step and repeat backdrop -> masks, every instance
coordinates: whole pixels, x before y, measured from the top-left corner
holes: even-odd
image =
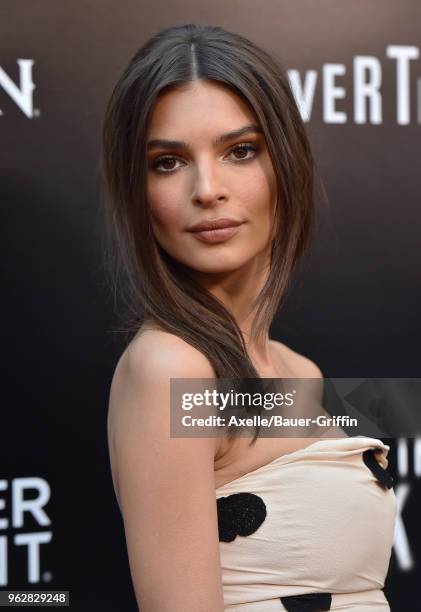
[[[306,123],[329,204],[321,210],[318,237],[292,285],[287,301],[274,322],[271,335],[316,360],[326,377],[416,377],[420,376],[421,218],[421,4],[415,0],[360,0],[348,3],[302,0],[181,0],[129,1],[103,0],[63,3],[47,0],[34,2],[5,0],[0,4],[1,300],[2,374],[0,425],[0,589],[69,590],[73,610],[133,611],[137,609],[130,576],[122,521],[113,492],[106,441],[107,400],[114,367],[124,347],[124,338],[113,331],[116,321],[112,296],[106,284],[101,255],[102,216],[97,180],[101,124],[105,106],[117,77],[135,51],[155,32],[167,26],[191,23],[218,25],[245,35],[279,58],[287,70],[299,108]],[[410,437],[384,440],[392,446],[389,456],[398,502],[395,542],[385,590],[393,612],[421,611],[421,439]]]

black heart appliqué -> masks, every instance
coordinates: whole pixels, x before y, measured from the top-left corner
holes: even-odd
[[[237,535],[244,536],[250,535],[256,531],[266,518],[266,506],[261,497],[251,493],[243,492],[245,493],[238,493],[217,499],[219,541],[230,542],[234,540]]]

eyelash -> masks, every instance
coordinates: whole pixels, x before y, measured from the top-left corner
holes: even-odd
[[[174,172],[178,169],[176,168],[164,170],[157,168],[161,163],[168,160],[177,160],[176,156],[163,156],[153,161],[152,168],[157,172],[163,174],[169,174]],[[245,151],[252,151],[257,154],[258,147],[250,144],[243,143],[232,147],[231,152],[238,150]],[[253,155],[254,156],[250,157],[234,160],[234,163],[249,162],[257,156]]]

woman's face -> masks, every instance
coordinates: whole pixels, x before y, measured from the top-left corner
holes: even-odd
[[[148,132],[147,173],[147,196],[150,208],[154,234],[161,247],[176,260],[201,273],[221,273],[236,270],[257,259],[268,265],[277,193],[276,179],[263,134],[253,113],[242,99],[228,89],[214,82],[197,81],[179,89],[165,92],[158,97],[154,107]],[[199,222],[228,219],[237,223],[234,228],[200,233],[191,231],[191,227]],[[242,134],[228,136],[230,132],[244,130]]]

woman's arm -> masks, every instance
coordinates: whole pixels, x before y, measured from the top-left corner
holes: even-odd
[[[177,337],[160,331],[148,331],[135,341],[123,355],[116,368],[111,389],[108,424],[109,448],[114,485],[123,518],[131,573],[137,601],[142,612],[220,612],[224,611],[220,566],[214,474],[214,458],[217,447],[217,438],[170,438],[170,378],[213,378],[214,373],[207,359],[198,351]]]

